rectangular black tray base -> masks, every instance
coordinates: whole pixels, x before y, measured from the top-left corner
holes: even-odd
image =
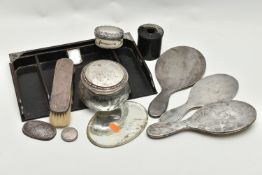
[[[12,75],[22,121],[25,121],[49,116],[49,100],[51,93],[55,65],[57,60],[61,58],[68,58],[68,54],[67,51],[73,49],[79,49],[81,54],[82,60],[80,64],[75,65],[75,71],[73,79],[73,100],[72,111],[80,110],[86,108],[79,99],[78,92],[78,84],[80,80],[80,75],[82,68],[90,62],[101,59],[106,59],[116,61],[125,67],[129,75],[129,82],[131,89],[131,93],[129,99],[137,98],[152,95],[157,93],[149,70],[146,64],[142,59],[142,57],[135,43],[132,39],[124,39],[124,43],[121,48],[114,50],[101,49],[95,45],[94,39],[91,40],[83,41],[67,44],[45,48],[21,52],[10,54],[10,67]]]

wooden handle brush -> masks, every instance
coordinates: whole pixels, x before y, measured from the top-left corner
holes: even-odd
[[[63,128],[69,125],[70,121],[71,108],[72,98],[72,80],[73,76],[74,68],[73,62],[69,59],[67,58],[63,58],[58,60],[56,64],[53,82],[52,92],[50,100],[50,117],[49,115],[50,122],[53,126],[59,128]]]

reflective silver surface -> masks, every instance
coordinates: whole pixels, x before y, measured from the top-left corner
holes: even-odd
[[[71,127],[66,127],[68,128],[64,128],[61,134],[61,138],[65,141],[67,142],[71,142],[75,141],[78,137],[78,132],[75,128]]]
[[[149,107],[149,115],[156,118],[161,116],[166,110],[168,105],[170,95],[176,92],[191,86],[201,79],[204,73],[206,68],[206,64],[204,56],[197,50],[193,48],[185,46],[179,46],[170,49],[163,53],[158,60],[156,64],[155,73],[156,71],[156,76],[161,86],[162,90],[158,95],[151,103]]]
[[[123,44],[124,31],[120,28],[113,26],[98,26],[97,28],[96,26],[94,33],[96,38],[95,43],[97,46],[106,49],[115,49],[120,48]]]
[[[142,133],[147,124],[148,119],[148,115],[146,109],[141,105],[137,103],[133,102],[125,102],[120,109],[108,112],[97,112],[94,116],[90,121],[87,127],[87,135],[90,141],[95,145],[104,148],[111,148],[120,146],[128,143],[133,140]]]
[[[30,121],[25,123],[22,129],[22,130],[25,135],[34,139],[42,140],[46,141],[50,140],[54,138],[56,134],[57,133],[55,128],[50,124],[42,121],[37,121],[37,120],[35,121]]]
[[[80,98],[85,105],[94,110],[99,111],[107,111],[114,110],[127,100],[130,92],[128,81],[128,74],[124,67],[118,63],[113,61],[107,60],[99,60],[90,63],[84,67],[81,73],[81,80],[79,86],[79,94]]]
[[[148,127],[147,132],[148,136],[154,139],[158,139],[167,137],[185,130],[190,130],[198,132],[216,135],[224,135],[236,133],[244,130],[254,123],[256,119],[256,110],[250,105],[246,103],[238,101],[232,101],[228,102],[219,102],[210,104],[205,106],[196,112],[193,116],[188,119],[183,121],[173,122],[160,122],[152,125]]]
[[[234,77],[224,74],[215,74],[202,79],[195,84],[191,89],[188,101],[183,105],[181,106],[168,111],[161,115],[160,121],[166,121],[166,120],[175,122],[184,117],[190,110],[201,107],[208,104],[217,102],[222,101],[229,101],[233,99],[236,95],[238,91],[239,86],[238,82]]]

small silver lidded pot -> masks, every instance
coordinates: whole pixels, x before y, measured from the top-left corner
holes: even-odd
[[[120,48],[123,44],[124,31],[120,28],[113,26],[100,26],[96,27],[94,32],[96,39],[95,38],[95,43],[98,47],[106,49],[115,49]]]
[[[90,63],[84,67],[81,73],[81,79],[79,85],[80,98],[83,103],[88,107],[96,111],[111,111],[116,109],[120,107],[129,97],[130,89],[128,82],[128,74],[126,70],[123,66],[116,62],[108,60],[98,60]]]

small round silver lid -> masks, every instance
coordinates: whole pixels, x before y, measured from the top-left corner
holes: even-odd
[[[62,141],[63,140],[66,142],[71,142],[75,141],[78,137],[78,132],[75,128],[71,127],[66,127],[68,128],[64,128],[61,134]]]
[[[86,88],[97,94],[108,95],[113,94],[123,89],[128,82],[128,74],[126,70],[123,66],[116,62],[108,60],[98,60],[93,62],[92,62],[85,66],[82,71],[81,76],[81,80]]]
[[[120,28],[113,26],[99,26],[95,28],[95,32],[94,33],[96,38],[108,40],[121,40],[123,39],[124,31]]]

